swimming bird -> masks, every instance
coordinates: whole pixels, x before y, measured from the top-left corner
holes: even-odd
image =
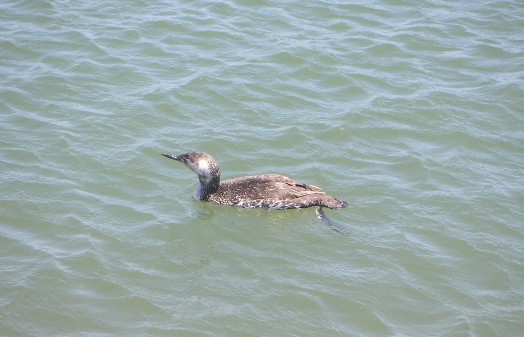
[[[189,152],[179,155],[161,154],[166,157],[183,163],[190,169],[197,174],[200,183],[194,195],[196,199],[223,205],[239,206],[246,208],[259,208],[276,210],[298,208],[317,207],[317,214],[322,218],[323,212],[321,208],[325,207],[333,209],[348,207],[347,202],[335,198],[328,195],[319,187],[298,182],[288,177],[277,174],[266,174],[247,176],[220,181],[220,171],[217,161],[209,154],[202,152]]]

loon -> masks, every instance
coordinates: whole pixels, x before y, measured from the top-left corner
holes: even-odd
[[[335,198],[328,195],[317,186],[304,184],[282,175],[276,174],[266,174],[247,176],[220,181],[220,171],[217,161],[209,154],[202,152],[189,152],[181,155],[161,154],[166,157],[181,162],[198,175],[200,184],[194,195],[196,199],[223,205],[237,206],[247,208],[258,208],[279,210],[299,208],[316,207],[318,216],[324,220],[325,215],[322,211],[322,207],[333,209],[348,207],[347,202]]]

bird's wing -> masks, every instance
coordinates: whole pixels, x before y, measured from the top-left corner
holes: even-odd
[[[290,200],[312,194],[324,194],[320,188],[312,185],[303,184],[285,176],[274,174],[266,174],[262,175],[250,176],[221,181],[220,187],[217,193],[231,200],[259,200],[263,199],[284,200]]]

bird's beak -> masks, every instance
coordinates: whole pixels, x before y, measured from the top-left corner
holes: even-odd
[[[168,158],[171,159],[178,161],[182,161],[181,160],[178,156],[167,154],[162,153],[163,156]]]

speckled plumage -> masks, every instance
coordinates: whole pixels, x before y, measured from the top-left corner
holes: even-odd
[[[195,198],[213,203],[250,208],[281,209],[316,207],[339,208],[347,207],[347,203],[332,197],[328,195],[316,186],[303,184],[285,176],[274,174],[267,174],[248,176],[231,179],[220,182],[220,172],[218,164],[209,154],[201,152],[190,152],[178,155],[161,154],[164,156],[181,162],[198,175],[200,184],[195,194]]]

